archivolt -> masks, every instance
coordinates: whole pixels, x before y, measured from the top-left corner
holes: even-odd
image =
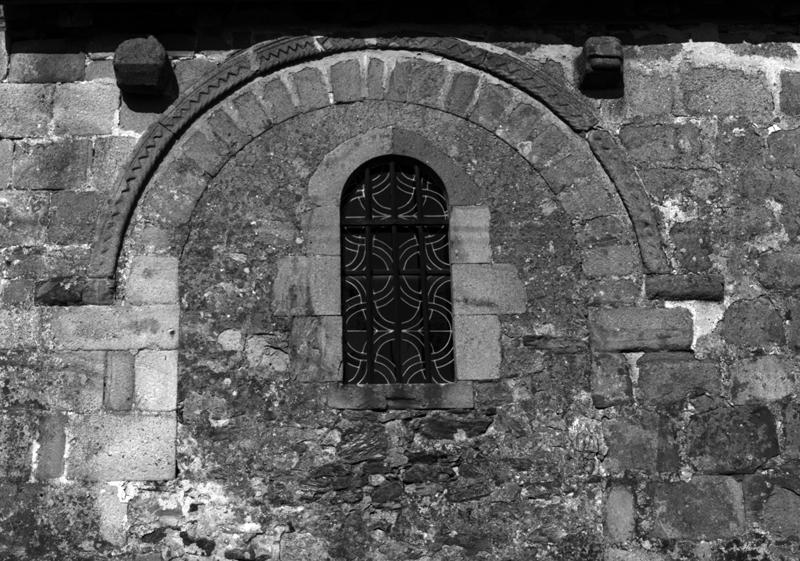
[[[100,222],[89,268],[89,276],[94,287],[89,298],[96,303],[108,302],[113,292],[113,281],[124,236],[133,212],[146,184],[175,141],[207,109],[235,90],[257,77],[269,74],[285,67],[342,52],[361,50],[398,50],[421,51],[461,63],[502,80],[543,103],[578,134],[585,134],[594,153],[613,181],[631,219],[638,242],[645,272],[667,272],[668,268],[655,219],[640,181],[624,149],[608,132],[597,129],[598,118],[584,100],[554,77],[531,66],[509,54],[494,51],[454,38],[401,38],[366,40],[319,37],[297,37],[262,43],[234,55],[178,100],[143,135],[125,168],[117,177],[114,196]]]

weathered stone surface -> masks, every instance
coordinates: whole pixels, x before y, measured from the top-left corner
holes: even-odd
[[[251,137],[248,133],[246,128],[238,124],[223,106],[214,109],[204,116],[206,125],[206,130],[211,133],[210,139],[217,139],[225,149],[221,152],[227,155],[234,154],[250,141]]]
[[[122,166],[129,158],[136,144],[135,138],[125,136],[98,137],[94,141],[91,169],[91,183],[96,190],[102,193],[112,193],[115,179],[120,172]]]
[[[233,98],[230,102],[230,107],[229,111],[237,116],[237,122],[250,137],[254,137],[262,133],[271,126],[272,121],[266,109],[259,101],[254,93],[248,89]],[[225,105],[228,106],[226,101]]]
[[[340,282],[340,265],[338,257],[316,257],[288,257],[280,260],[273,288],[273,306],[276,314],[288,316],[337,315],[341,313],[340,290],[331,290],[331,287],[338,287]]]
[[[800,253],[796,250],[785,250],[762,256],[759,260],[759,268],[758,279],[765,288],[784,290],[796,290],[800,285]]]
[[[61,477],[64,471],[64,459],[66,439],[65,426],[68,418],[63,414],[57,413],[55,414],[43,415],[40,419],[38,430],[38,439],[39,447],[37,451],[37,461],[35,475],[38,480],[49,479],[55,479]]]
[[[32,462],[31,452],[37,429],[38,423],[37,417],[30,412],[21,410],[0,412],[0,453],[0,479],[7,481],[27,481],[30,475]]]
[[[0,354],[0,384],[4,397],[4,404],[9,407],[19,407],[39,410],[60,411],[91,411],[99,409],[102,404],[105,353],[96,351],[84,352],[36,353],[21,349],[16,351],[4,352]]]
[[[731,366],[732,392],[734,402],[738,404],[753,402],[763,402],[776,401],[797,392],[800,385],[798,378],[798,365],[794,362],[783,357],[772,355],[765,355],[739,361]]]
[[[134,385],[135,381],[134,372],[134,364],[135,356],[132,352],[126,350],[122,351],[109,351],[106,356],[105,381],[103,404],[106,409],[113,411],[126,411],[132,409],[134,401]]]
[[[776,535],[787,538],[800,535],[800,519],[797,515],[800,510],[800,496],[795,492],[777,486],[773,491],[766,503],[763,514],[764,526],[770,532]]]
[[[0,84],[0,135],[7,138],[34,137],[46,136],[47,128],[53,113],[53,107],[54,87],[45,85]]]
[[[785,341],[783,321],[777,311],[767,298],[758,298],[753,300],[740,300],[731,304],[726,311],[721,322],[721,334],[725,341],[740,348],[751,349],[765,348],[771,345],[783,345]]]
[[[688,113],[694,115],[714,114],[721,115],[761,115],[771,112],[773,108],[772,96],[766,84],[766,80],[763,74],[747,74],[740,70],[711,67],[701,67],[688,70],[681,75],[680,85],[683,95],[683,104]]]
[[[694,416],[687,427],[688,448],[687,455],[695,469],[704,473],[751,473],[779,452],[774,418],[770,410],[763,406],[752,406],[746,405],[717,409]]]
[[[603,422],[603,433],[609,449],[603,464],[610,473],[623,473],[630,470],[649,473],[674,471],[678,466],[677,444],[675,443],[673,431],[665,420],[655,415],[648,414],[638,419],[617,418]]]
[[[592,365],[592,376],[591,383],[593,404],[599,409],[632,402],[632,387],[627,360],[623,354],[603,353],[595,355]]]
[[[18,143],[15,148],[12,172],[12,183],[18,189],[45,190],[78,189],[87,183],[87,172],[92,151],[90,140],[68,139],[51,143],[39,144]]]
[[[175,411],[177,404],[178,370],[178,356],[177,351],[159,351],[141,350],[136,354],[134,366],[134,389],[135,393],[134,402],[136,409],[147,411]]]
[[[177,349],[178,339],[178,311],[176,306],[161,305],[157,306],[87,306],[71,308],[49,308],[52,341],[57,347],[76,350],[119,350],[149,348],[164,349]]]
[[[383,99],[385,92],[385,63],[380,59],[370,57],[367,64],[367,98],[374,99]]]
[[[691,482],[657,483],[653,485],[653,505],[654,515],[653,536],[666,539],[712,539],[739,536],[745,529],[743,501],[741,485],[732,477],[704,476],[695,476]]]
[[[472,121],[480,125],[489,130],[494,131],[497,127],[503,114],[506,112],[511,104],[511,95],[508,89],[502,86],[490,83],[484,83],[478,92],[476,101],[468,117]]]
[[[0,310],[0,349],[12,349],[22,347],[34,347],[41,343],[40,334],[40,314],[38,310]]]
[[[101,203],[101,196],[95,192],[66,192],[52,193],[47,234],[47,242],[62,245],[89,243],[94,240],[94,227],[97,220],[98,210]]]
[[[178,302],[178,261],[175,257],[163,256],[143,256],[134,256],[132,261],[131,270],[126,287],[126,303],[138,305],[171,304]]]
[[[446,384],[380,384],[359,386],[355,385],[341,385],[333,387],[329,392],[327,398],[328,406],[338,409],[373,409],[377,410],[390,409],[470,409],[474,406],[472,382],[459,382]]]
[[[358,60],[345,60],[333,64],[330,69],[330,80],[334,101],[338,103],[351,102],[355,101],[363,97],[362,90],[363,80],[361,66]]]
[[[645,279],[645,288],[646,296],[651,299],[678,300],[698,300],[721,301],[724,296],[724,279],[719,275],[704,275],[690,274],[688,275],[648,275]]]
[[[452,263],[491,263],[491,250],[489,237],[490,217],[489,209],[484,206],[456,206],[451,208],[450,229],[450,258]]]
[[[49,207],[49,198],[48,194],[4,191],[0,193],[0,247],[7,247],[19,245],[37,245],[43,241],[44,233],[43,225],[46,224],[46,218]]]
[[[592,278],[612,277],[629,275],[639,272],[641,268],[641,258],[637,247],[632,245],[613,245],[611,246],[599,246],[586,249],[582,251],[582,264],[583,270],[587,277]]]
[[[56,87],[54,99],[54,118],[55,130],[57,134],[86,135],[110,134],[115,124],[116,114],[119,107],[119,91],[115,86],[100,82],[86,82],[75,84],[62,84]]]
[[[475,92],[478,86],[479,78],[477,74],[469,72],[458,72],[453,76],[450,89],[447,94],[445,99],[444,106],[445,110],[460,115],[465,115],[474,97]]]
[[[502,314],[523,313],[526,309],[526,297],[523,285],[514,266],[505,264],[453,264],[451,270],[453,287],[452,291],[454,314],[459,315]]]
[[[10,54],[8,82],[37,83],[73,82],[83,80],[85,71],[85,55],[81,53],[59,53],[55,54],[22,52]]]
[[[299,100],[299,106],[301,111],[308,111],[326,106],[330,103],[326,84],[320,70],[316,68],[305,68],[291,75],[292,81]]]
[[[291,346],[291,367],[299,382],[319,382],[328,381],[337,382],[342,380],[342,316],[325,316],[323,317],[294,317],[292,324],[292,330],[290,338]]]
[[[692,320],[690,312],[684,309],[668,309],[619,308],[594,310],[590,312],[590,340],[596,350],[607,351],[685,350],[690,348],[693,336]]]
[[[615,543],[625,542],[633,538],[635,527],[635,518],[634,497],[630,490],[626,487],[621,485],[615,485],[610,489],[606,498],[605,509],[605,532],[608,539]]]
[[[268,113],[274,122],[281,122],[294,114],[296,110],[289,91],[285,83],[277,78],[273,78],[264,82],[260,95],[261,100],[266,108]]]
[[[84,416],[76,416],[70,419],[69,428],[70,438],[69,442],[70,450],[66,471],[69,479],[103,481],[130,480],[167,480],[175,477],[175,446],[176,422],[174,412],[155,415],[137,414],[114,414],[106,413]]]
[[[456,378],[460,380],[488,380],[500,378],[501,353],[500,344],[500,323],[496,316],[489,315],[475,316],[468,316],[458,315],[453,318],[453,336],[455,352]]]
[[[780,108],[782,112],[788,115],[800,115],[800,72],[792,71],[782,71],[780,75]]]
[[[717,396],[721,389],[719,367],[714,362],[697,360],[691,352],[659,352],[657,353],[645,353],[637,362],[639,372],[637,397],[644,404],[666,405],[684,399],[704,395]]]
[[[795,402],[790,402],[785,407],[782,415],[784,439],[782,452],[790,458],[800,458],[800,405]]]

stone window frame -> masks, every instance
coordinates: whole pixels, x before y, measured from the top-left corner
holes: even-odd
[[[372,130],[345,141],[327,154],[309,179],[308,192],[313,205],[304,225],[308,248],[306,255],[285,257],[279,262],[274,291],[276,314],[293,318],[293,327],[305,328],[316,319],[319,323],[324,366],[308,382],[328,383],[327,405],[335,409],[473,409],[473,382],[499,379],[501,366],[500,315],[524,313],[528,307],[524,287],[513,264],[493,263],[490,239],[490,211],[479,195],[484,191],[453,160],[420,135],[395,126]],[[444,183],[449,199],[454,351],[456,378],[454,382],[443,384],[378,384],[362,385],[344,384],[342,369],[341,292],[329,288],[341,286],[340,247],[340,196],[348,178],[361,165],[375,158],[390,155],[411,157],[430,167]],[[293,305],[298,293],[306,294],[304,309]]]

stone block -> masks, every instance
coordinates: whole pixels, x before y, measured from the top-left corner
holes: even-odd
[[[223,152],[229,156],[236,153],[250,141],[251,137],[243,126],[240,126],[224,108],[224,106],[211,110],[204,118],[206,125],[206,129],[228,149]]]
[[[32,412],[20,410],[0,411],[0,480],[27,481],[30,477],[32,462],[32,457],[31,453],[39,422],[37,416]]]
[[[255,137],[271,127],[272,121],[265,108],[259,101],[254,93],[249,90],[245,90],[244,92],[233,98],[230,104],[232,110],[238,117],[237,121],[251,137]]]
[[[226,159],[217,150],[217,146],[199,133],[184,146],[185,152],[163,164],[151,182],[152,188],[148,189],[140,206],[144,215],[154,223],[172,228],[188,223],[197,200],[202,194],[209,180],[207,169],[205,175],[201,166],[221,166]],[[200,148],[191,143],[198,138],[210,144]],[[204,149],[210,145],[213,153]]]
[[[527,304],[524,286],[518,275],[518,271],[514,265],[506,264],[453,264],[451,268],[453,307],[455,315],[515,314],[526,312]]]
[[[195,133],[190,131],[186,133],[186,140],[182,143],[180,156],[173,160],[177,168],[176,172],[186,175],[190,168],[200,170],[213,177],[228,159],[229,155],[223,144],[213,140],[202,131],[196,129]],[[156,179],[161,175],[160,171],[156,174]],[[177,162],[185,162],[179,166]],[[192,161],[195,165],[190,165]]]
[[[125,301],[129,304],[140,305],[163,304],[170,304],[177,303],[179,299],[178,288],[178,259],[170,256],[158,256],[143,255],[133,257],[129,276],[126,285]]]
[[[281,122],[295,114],[296,110],[289,91],[285,83],[278,78],[272,78],[265,81],[257,96],[260,98],[273,122]]]
[[[451,208],[450,227],[450,255],[451,263],[490,263],[492,255],[490,244],[490,212],[487,206],[455,206]]]
[[[34,281],[27,279],[14,279],[12,280],[0,280],[0,304],[4,307],[12,307],[16,306],[25,307],[30,305],[35,292]]]
[[[637,246],[631,245],[611,245],[609,246],[599,246],[583,249],[581,260],[582,268],[585,275],[590,278],[614,277],[631,275],[641,271],[641,258]]]
[[[648,275],[645,279],[645,292],[648,299],[677,300],[689,300],[722,301],[724,296],[724,280],[721,275],[711,274],[701,274],[665,275]]]
[[[614,215],[621,215],[619,200],[612,196],[608,188],[613,188],[607,178],[599,173],[587,180],[576,180],[575,176],[570,177],[570,170],[579,164],[579,158],[566,158],[541,170],[543,176],[553,191],[558,193],[557,198],[564,210],[573,221],[586,222],[603,216]]]
[[[645,405],[667,405],[684,399],[703,395],[718,396],[721,390],[719,367],[714,362],[697,360],[691,352],[657,352],[644,354],[637,362],[639,372],[637,398]]]
[[[115,75],[113,67],[113,60],[91,60],[85,70],[85,79],[89,81],[94,80],[102,80],[111,81],[115,80]]]
[[[783,452],[787,457],[795,459],[800,459],[800,404],[795,401],[791,401],[785,407],[782,414],[784,439],[783,444]]]
[[[477,99],[468,117],[472,121],[482,126],[490,131],[496,131],[502,117],[512,103],[512,97],[509,89],[503,86],[491,83],[484,83],[480,88],[477,95]]]
[[[289,369],[290,357],[284,348],[275,342],[274,338],[268,335],[252,335],[245,340],[243,348],[248,365],[256,376],[268,378],[277,373],[283,373]],[[335,318],[334,316],[326,316],[318,318],[322,323]],[[325,349],[326,354],[335,352],[333,348],[329,347]],[[325,342],[335,344],[332,340]]]
[[[351,385],[338,385],[331,388],[326,398],[326,402],[329,407],[336,409],[377,410],[385,410],[387,406],[386,401],[385,392],[381,385],[367,385],[363,386]]]
[[[106,356],[105,385],[103,400],[103,404],[106,409],[114,411],[126,411],[132,409],[134,398],[134,354],[129,351],[109,351]]]
[[[0,140],[0,189],[5,189],[10,186],[12,178],[12,172],[13,150],[14,145],[12,141],[8,140]]]
[[[794,492],[781,487],[776,487],[771,494],[764,507],[763,516],[763,524],[765,529],[773,535],[779,536],[782,538],[791,538],[800,535],[800,517],[797,515],[800,510],[800,495]]]
[[[88,183],[87,173],[92,153],[91,141],[87,139],[66,139],[57,142],[39,144],[17,143],[14,152],[12,171],[12,184],[18,189],[41,190],[54,190],[79,189]]]
[[[800,72],[794,71],[782,71],[780,75],[780,108],[781,112],[787,115],[795,116],[800,115]]]
[[[36,286],[34,299],[35,305],[48,306],[59,306],[78,305],[83,303],[83,295],[86,288],[86,279],[79,277],[55,277],[42,281],[37,281]]]
[[[446,73],[442,72],[441,64],[419,59],[413,63],[413,78],[409,87],[407,96],[407,100],[412,103],[416,103],[431,107],[442,107],[440,100],[445,82]]]
[[[774,345],[783,345],[785,341],[785,336],[783,320],[775,308],[767,298],[759,298],[752,300],[739,300],[733,303],[727,308],[721,322],[720,333],[726,342],[744,349],[762,349]]]
[[[748,74],[741,70],[712,67],[691,68],[681,73],[680,87],[682,92],[683,107],[689,115],[745,115],[749,117],[770,114],[774,108],[772,95],[767,85],[765,76],[761,73]]]
[[[508,142],[511,146],[516,147],[521,143],[533,138],[543,130],[549,122],[544,115],[544,110],[541,106],[523,102],[519,104],[504,118],[495,133]]]
[[[345,60],[333,64],[330,68],[330,81],[335,103],[343,103],[356,101],[363,98],[362,89],[363,82],[361,66],[358,60]]]
[[[374,58],[370,58],[367,65],[367,99],[383,99],[385,94],[385,64],[382,59]]]
[[[76,480],[113,481],[125,480],[138,481],[168,480],[175,477],[175,455],[176,419],[174,413],[149,414],[137,413],[124,414],[114,413],[77,415],[70,419],[69,428],[69,454],[66,471],[67,478]]]
[[[145,38],[133,38],[121,42],[115,51],[113,61],[114,71],[119,88],[128,93],[150,95],[158,95],[165,91],[169,83],[169,79],[172,75],[172,69],[169,63],[166,50],[155,37],[151,36]]]
[[[767,137],[767,162],[778,168],[795,167],[795,157],[800,147],[800,130],[794,129],[788,130],[778,130],[774,132]]]
[[[608,420],[603,423],[603,432],[608,451],[603,464],[610,474],[620,474],[630,471],[649,473],[664,472],[674,472],[679,466],[678,452],[673,430],[666,420],[652,414],[643,414],[641,418],[619,418]]]
[[[105,134],[111,134],[116,121],[116,115],[119,108],[119,91],[115,85],[99,82],[85,82],[74,84],[61,84],[56,87],[53,114],[56,134],[67,134],[79,136]]]
[[[606,498],[605,509],[605,533],[607,538],[613,543],[619,543],[628,541],[634,537],[635,523],[635,513],[634,498],[632,493],[627,487],[620,485],[614,485],[609,490]]]
[[[800,251],[794,250],[785,250],[767,254],[759,258],[758,277],[759,281],[765,288],[789,291],[793,291],[800,288]]]
[[[738,404],[777,401],[796,393],[800,387],[797,364],[793,361],[783,357],[772,355],[764,355],[741,360],[733,364],[730,369],[731,373],[733,401]]]
[[[312,208],[305,216],[303,229],[308,249],[308,255],[318,255],[339,256],[341,252],[340,225],[340,208],[331,204]]]
[[[590,306],[597,306],[610,304],[623,305],[632,305],[636,303],[641,295],[641,281],[637,279],[598,279],[590,284],[590,292],[587,298],[587,304]]]
[[[18,83],[41,83],[74,82],[83,80],[85,75],[85,53],[33,53],[23,52],[10,54],[8,81]]]
[[[66,414],[58,413],[41,415],[38,430],[38,442],[39,446],[37,452],[35,476],[37,480],[55,479],[60,478],[64,472],[64,459],[66,439],[65,427],[67,420]]]
[[[135,358],[134,375],[135,407],[140,410],[149,411],[175,411],[177,404],[178,367],[178,351],[158,351],[142,350],[137,353]]]
[[[158,305],[156,306],[86,306],[70,308],[50,308],[48,314],[50,322],[50,336],[54,345],[60,348],[71,350],[121,350],[151,348],[168,350],[178,348],[178,319],[179,313],[177,305]]]
[[[276,314],[286,316],[337,315],[341,314],[340,261],[337,257],[320,256],[312,257],[288,256],[280,260],[273,286],[273,307]]]
[[[630,377],[628,361],[624,355],[613,353],[602,353],[593,356],[591,384],[593,402],[595,407],[601,409],[618,405],[632,402],[632,385]]]
[[[338,382],[342,380],[342,316],[325,316],[323,317],[295,317],[292,322],[292,329],[290,338],[291,360],[291,368],[295,375],[297,380],[301,382],[321,382],[325,381]]]
[[[53,107],[54,87],[49,85],[27,84],[0,84],[0,136],[5,138],[38,137],[45,136],[48,132],[48,126],[53,113]]]
[[[777,455],[779,451],[774,417],[767,407],[744,405],[712,410],[692,417],[686,430],[687,438],[687,457],[696,470],[703,473],[751,473],[771,458]]]
[[[711,476],[696,476],[689,482],[661,482],[653,484],[653,507],[654,517],[652,533],[654,537],[666,539],[703,539],[707,540],[740,536],[745,530],[743,498],[741,484],[731,477]]]
[[[49,208],[49,195],[44,193],[32,193],[17,191],[1,191],[0,196],[0,247],[23,246],[33,246],[41,244],[44,240],[46,219]]]
[[[174,71],[179,90],[181,94],[185,93],[207,78],[219,65],[216,61],[200,56],[194,56],[196,57],[174,61],[173,66]]]
[[[300,110],[304,112],[324,107],[330,104],[327,85],[320,69],[312,67],[308,67],[290,75],[293,84],[298,97],[299,105]]]
[[[446,384],[377,384],[359,386],[355,385],[339,385],[332,388],[327,397],[327,406],[338,409],[370,409],[374,410],[397,409],[470,409],[474,407],[473,388],[472,382],[458,382]]]
[[[67,191],[52,193],[46,238],[49,243],[62,245],[79,244],[89,244],[94,240],[95,234],[94,229],[102,196],[95,192],[77,192]]]
[[[116,546],[124,546],[126,541],[127,509],[127,503],[120,500],[118,496],[118,487],[111,485],[104,485],[99,488],[96,500],[96,506],[98,515],[99,529],[100,536],[107,542]]]
[[[91,166],[91,184],[97,191],[110,195],[113,191],[116,179],[133,152],[137,139],[131,137],[112,136],[95,138]]]
[[[465,116],[474,98],[479,82],[479,75],[469,72],[458,72],[452,77],[451,86],[445,98],[444,109],[449,112],[462,116]]]
[[[624,100],[627,114],[634,119],[656,116],[663,116],[672,114],[675,84],[673,75],[666,73],[645,71],[640,68],[625,68],[624,76],[625,90]]]
[[[40,311],[36,308],[28,310],[0,310],[0,349],[11,349],[25,347],[34,347],[40,344]]]
[[[590,341],[596,351],[626,351],[689,350],[693,339],[693,324],[691,314],[688,310],[681,309],[634,308],[592,309],[589,315]]]
[[[482,315],[472,316],[458,315],[453,318],[453,333],[455,352],[455,359],[456,379],[461,380],[492,380],[500,377],[500,366],[502,359],[500,345],[500,323],[497,317],[493,315]]]

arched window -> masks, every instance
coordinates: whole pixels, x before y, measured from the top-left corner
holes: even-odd
[[[430,168],[410,157],[384,156],[365,163],[352,174],[345,185],[341,205],[343,347],[344,351],[344,382],[352,384],[375,383],[442,383],[455,381],[448,227],[448,201],[444,185]]]

